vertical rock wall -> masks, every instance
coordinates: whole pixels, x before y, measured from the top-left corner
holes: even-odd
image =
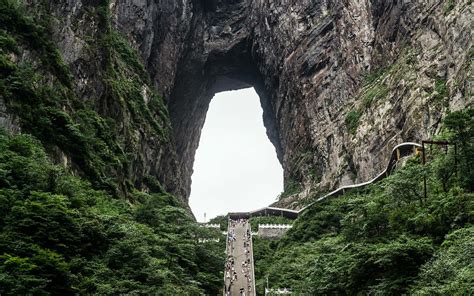
[[[449,1],[262,1],[202,1],[194,6],[194,24],[187,49],[180,61],[173,91],[169,99],[171,114],[181,167],[189,185],[194,156],[210,99],[215,92],[253,85],[261,97],[267,132],[283,165],[287,184],[301,184],[302,193],[281,203],[297,207],[293,202],[315,194],[314,189],[329,189],[339,185],[368,180],[380,171],[393,146],[402,141],[420,141],[437,133],[440,121],[444,113],[472,104],[472,97],[469,93],[472,88],[472,29],[472,4],[468,1],[461,1],[450,7]]]
[[[158,92],[167,103],[174,135],[166,143],[156,140],[145,125],[134,130],[120,129],[133,155],[130,170],[124,175],[140,186],[143,175],[155,175],[167,188],[185,200],[189,195],[194,157],[210,100],[216,92],[254,86],[260,96],[268,135],[283,166],[286,184],[299,184],[302,193],[286,198],[280,205],[298,207],[298,201],[316,194],[320,190],[370,179],[381,169],[394,145],[403,141],[420,141],[437,133],[444,113],[472,105],[472,2],[468,0],[454,1],[306,0],[299,1],[277,0],[156,0],[71,0],[65,2],[47,1],[49,10],[54,19],[53,38],[75,77],[75,87],[80,97],[93,103],[101,113],[126,124],[131,118],[116,102],[104,100],[102,94],[107,90],[102,81],[104,58],[100,52],[91,50],[91,40],[98,40],[102,25],[91,12],[91,8],[106,3],[109,8],[111,23],[139,54]],[[34,8],[40,1],[28,0],[28,6]],[[147,102],[147,87],[143,87],[143,99]]]

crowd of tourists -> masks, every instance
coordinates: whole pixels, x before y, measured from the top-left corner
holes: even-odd
[[[253,274],[251,260],[253,261],[251,249],[251,233],[248,220],[243,219],[237,220],[230,220],[226,243],[227,243],[227,259],[225,267],[225,295],[230,296],[232,291],[238,291],[239,295],[246,296],[251,295],[253,286],[252,279]],[[236,230],[237,227],[242,227],[244,230],[243,234],[239,233],[241,237],[237,237]]]

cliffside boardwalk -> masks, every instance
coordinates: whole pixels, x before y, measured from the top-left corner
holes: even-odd
[[[250,224],[248,220],[241,219],[237,220],[229,220],[226,247],[227,260],[224,275],[224,295],[227,296],[241,296],[239,295],[251,296],[255,295],[255,281],[254,272],[253,249]]]
[[[388,161],[386,168],[372,179],[368,181],[356,184],[342,186],[331,192],[317,199],[299,210],[292,210],[283,208],[267,207],[248,212],[232,212],[228,213],[230,219],[247,219],[260,216],[279,216],[292,219],[296,219],[298,215],[316,203],[331,197],[336,197],[344,194],[351,189],[362,188],[381,180],[390,175],[393,171],[398,161],[403,157],[416,154],[421,153],[422,145],[414,142],[405,142],[395,146],[392,150],[391,155]]]

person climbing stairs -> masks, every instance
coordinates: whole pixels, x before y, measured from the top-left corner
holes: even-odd
[[[249,221],[244,219],[233,220],[229,219],[226,245],[226,250],[227,258],[224,275],[224,296],[251,296],[255,295],[254,263],[253,262],[253,247],[252,242],[251,229]]]

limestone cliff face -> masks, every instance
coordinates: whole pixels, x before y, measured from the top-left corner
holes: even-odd
[[[179,63],[173,91],[168,98],[181,169],[189,182],[195,152],[210,99],[216,91],[254,86],[261,98],[267,132],[283,165],[286,185],[301,184],[302,193],[280,203],[297,208],[297,201],[315,194],[314,188],[330,189],[338,185],[368,180],[381,171],[393,146],[404,141],[420,141],[435,134],[442,116],[449,110],[455,110],[472,103],[472,4],[469,0],[454,3],[447,1],[204,1],[195,2],[192,10],[194,20],[186,49]]]
[[[300,184],[301,193],[282,200],[281,205],[297,208],[301,200],[317,193],[315,189],[330,189],[338,185],[368,180],[381,170],[393,146],[403,141],[420,141],[437,133],[440,121],[445,113],[472,104],[472,10],[474,6],[470,0],[449,1],[311,0],[291,1],[257,0],[155,0],[112,0],[108,4],[113,25],[139,53],[156,89],[167,102],[173,133],[172,139],[167,144],[148,137],[146,126],[133,131],[122,129],[123,134],[135,133],[136,156],[133,160],[130,175],[154,175],[172,191],[185,199],[189,196],[193,162],[209,103],[216,92],[254,86],[260,96],[268,135],[284,168],[286,185]],[[99,52],[91,55],[86,45],[88,38],[95,38],[100,25],[87,15],[88,7],[99,1],[85,0],[69,0],[58,3],[49,0],[49,9],[57,21],[53,35],[63,57],[72,70],[77,82],[76,87],[82,98],[92,100],[103,91],[103,85],[96,83],[102,57]],[[112,101],[95,101],[98,110],[124,121],[129,120]]]

